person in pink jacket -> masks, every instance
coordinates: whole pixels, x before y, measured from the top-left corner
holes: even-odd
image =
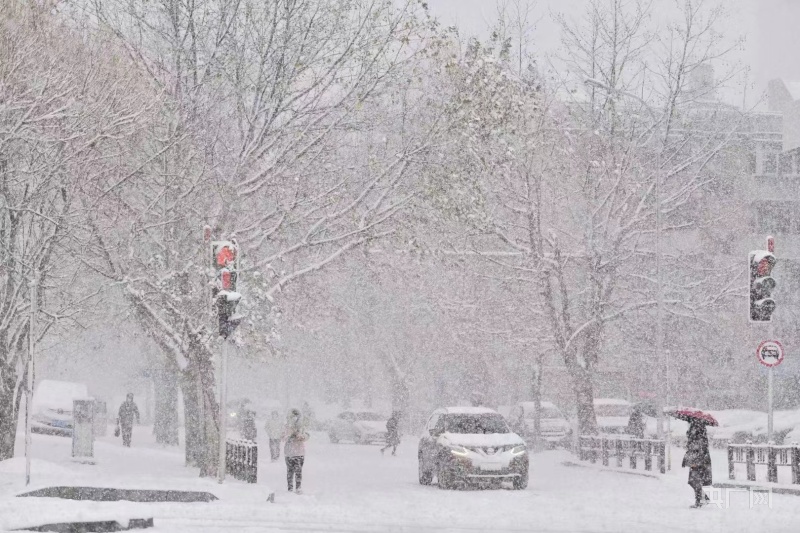
[[[284,454],[287,467],[287,475],[288,491],[293,491],[297,494],[301,494],[302,470],[304,462],[305,450],[305,442],[310,437],[305,428],[301,414],[298,409],[294,408],[290,410],[285,428],[283,437],[285,441],[284,450]]]

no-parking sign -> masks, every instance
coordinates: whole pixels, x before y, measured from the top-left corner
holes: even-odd
[[[784,359],[784,349],[780,342],[773,340],[768,340],[760,343],[756,351],[757,357],[761,364],[768,367],[774,367],[779,365]]]

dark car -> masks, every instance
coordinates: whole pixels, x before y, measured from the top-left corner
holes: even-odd
[[[522,438],[510,430],[504,418],[494,410],[481,407],[449,407],[435,410],[429,419],[419,444],[418,454],[419,468],[419,483],[430,486],[435,476],[441,489],[455,488],[468,484],[498,484],[503,481],[510,481],[514,489],[523,489],[527,487],[529,475],[529,460],[526,446]]]

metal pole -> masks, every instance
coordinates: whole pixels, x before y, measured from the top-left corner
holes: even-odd
[[[671,353],[670,349],[665,351],[666,365],[666,401],[667,407],[672,407],[671,403],[672,401],[672,394],[670,376]],[[666,449],[666,470],[671,471],[671,417],[667,416],[666,418],[666,437],[665,441]]]
[[[663,294],[662,271],[661,235],[662,223],[661,186],[661,178],[657,172],[655,187],[656,219],[655,245],[656,261],[657,305],[656,344],[656,358],[657,364],[666,370],[666,365],[663,359],[663,307],[664,301]],[[663,411],[664,403],[664,384],[665,380],[659,378],[658,394],[657,403],[658,413],[657,435],[659,440],[663,439],[663,435],[664,415]]]
[[[773,400],[774,392],[773,375],[774,369],[771,365],[768,369],[768,413],[767,442],[769,443],[773,441]],[[771,319],[768,325],[768,340],[775,340],[774,331],[774,324]]]
[[[38,275],[30,284],[31,298],[29,328],[29,349],[27,371],[26,412],[25,451],[26,477],[26,486],[30,485],[31,461],[31,419],[32,413],[34,358],[36,338],[35,338],[37,305],[38,295]]]
[[[227,397],[227,365],[228,339],[223,339],[221,350],[220,394],[219,419],[219,454],[218,481],[220,484],[224,482],[226,466],[226,437],[227,415],[226,409]]]
[[[768,427],[767,442],[770,443],[773,441],[773,371],[774,371],[773,367],[769,367],[768,370]]]

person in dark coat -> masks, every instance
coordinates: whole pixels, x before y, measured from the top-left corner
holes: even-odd
[[[644,418],[644,414],[640,408],[634,407],[628,422],[627,433],[639,439],[643,439],[646,425]]]
[[[287,469],[287,474],[288,490],[297,494],[301,494],[302,472],[305,454],[305,442],[310,437],[304,424],[305,420],[298,409],[291,409],[287,421],[284,431],[283,439],[285,440],[284,453]]]
[[[391,416],[387,421],[386,425],[387,431],[387,445],[380,450],[382,455],[388,448],[392,447],[392,456],[396,455],[396,449],[400,442],[399,429],[400,412],[394,411]]]
[[[245,408],[241,421],[241,435],[244,440],[256,441],[257,437],[257,429],[255,423],[255,413],[251,410]]]
[[[682,466],[690,468],[688,483],[693,489],[695,493],[695,503],[694,507],[701,507],[709,497],[703,495],[702,487],[711,485],[712,481],[711,456],[710,456],[706,425],[697,421],[691,421],[687,436],[687,446],[683,461]]]
[[[134,396],[133,393],[128,393],[125,402],[122,403],[119,409],[118,416],[118,424],[120,427],[124,446],[130,447],[131,443],[133,420],[135,418],[138,424],[140,420],[139,410],[133,400]]]

